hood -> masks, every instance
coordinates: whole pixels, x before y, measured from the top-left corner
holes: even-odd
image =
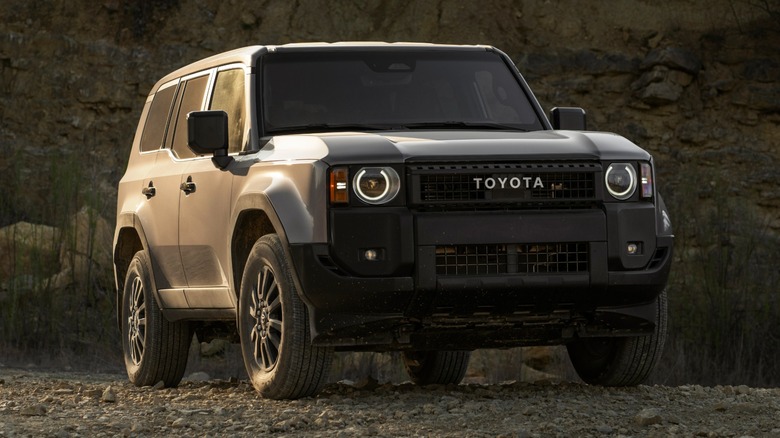
[[[294,153],[292,147],[302,153],[304,148],[312,152],[313,156],[299,157],[322,160],[331,165],[372,163],[458,162],[525,161],[569,160],[598,161],[629,160],[650,160],[650,154],[623,137],[612,133],[569,131],[538,131],[532,132],[498,131],[444,130],[438,131],[395,131],[364,133],[350,132],[311,134],[277,137],[273,140],[279,153],[279,147],[290,146],[288,153]],[[302,148],[304,144],[311,146]]]

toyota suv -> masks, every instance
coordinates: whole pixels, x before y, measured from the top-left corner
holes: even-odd
[[[581,108],[553,107],[548,118],[510,58],[494,47],[395,43],[317,43],[248,47],[216,55],[174,71],[156,83],[147,97],[119,189],[114,251],[118,319],[129,380],[136,385],[177,385],[184,372],[193,333],[203,342],[220,336],[239,342],[248,376],[256,389],[268,398],[295,398],[315,394],[326,381],[333,351],[400,351],[411,380],[418,384],[451,384],[461,382],[473,349],[565,344],[575,369],[585,382],[611,386],[635,385],[645,381],[659,359],[666,334],[667,283],[673,244],[671,224],[655,179],[655,163],[649,153],[617,134],[587,131],[585,113]]]

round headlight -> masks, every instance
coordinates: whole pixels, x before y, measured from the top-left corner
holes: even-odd
[[[400,189],[400,178],[395,170],[389,167],[375,167],[373,168],[362,168],[358,171],[353,180],[353,185],[355,193],[360,200],[366,203],[374,205],[386,203],[394,199]]]
[[[605,182],[608,192],[615,198],[619,200],[625,200],[629,198],[633,195],[636,188],[636,172],[633,166],[627,163],[614,163],[609,165],[605,175]]]

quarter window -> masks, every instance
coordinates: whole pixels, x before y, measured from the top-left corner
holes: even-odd
[[[175,94],[176,86],[170,86],[157,92],[154,97],[145,123],[140,145],[140,150],[143,152],[160,149],[163,145],[163,140],[172,102]]]

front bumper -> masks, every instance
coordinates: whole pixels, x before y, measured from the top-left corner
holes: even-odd
[[[415,213],[403,208],[335,210],[331,212],[331,241],[336,244],[291,244],[291,252],[303,298],[309,310],[315,344],[380,349],[411,348],[473,348],[558,343],[571,336],[641,334],[653,330],[655,299],[665,287],[671,264],[673,236],[655,236],[655,208],[648,204],[607,204],[604,210],[596,209],[558,211],[458,212]],[[561,248],[574,242],[581,253],[576,262],[558,263],[551,272],[539,272],[539,268],[550,269],[550,263],[538,263],[538,248]],[[465,267],[452,270],[446,264],[446,254],[453,252]],[[531,251],[536,262],[517,264],[518,254]],[[373,261],[364,260],[365,249],[375,249],[381,259]],[[627,243],[639,244],[641,253],[632,255],[626,253]]]

